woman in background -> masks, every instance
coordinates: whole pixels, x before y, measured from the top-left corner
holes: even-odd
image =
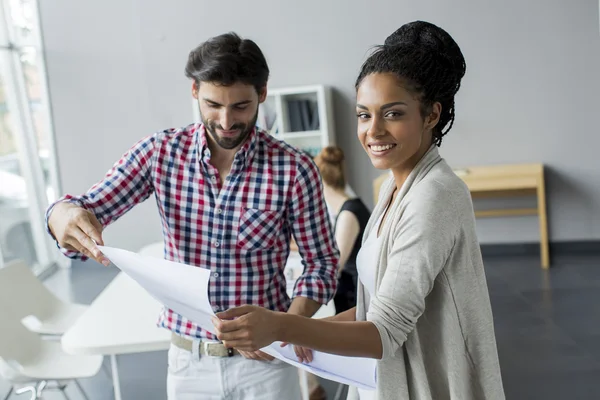
[[[325,201],[335,218],[334,223],[334,231],[336,242],[340,252],[337,289],[334,299],[337,314],[348,310],[356,306],[356,283],[357,279],[356,258],[361,246],[364,231],[370,216],[370,211],[359,197],[351,198],[345,190],[347,184],[344,167],[344,154],[342,149],[336,146],[327,146],[316,156],[315,162],[320,171],[323,181]]]

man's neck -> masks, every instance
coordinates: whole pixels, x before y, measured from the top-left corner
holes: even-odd
[[[219,172],[221,184],[224,183],[230,171],[235,157],[240,148],[244,145],[245,141],[236,147],[232,149],[225,149],[220,146],[207,134],[207,145],[210,150],[211,154],[210,164],[216,168]]]
[[[223,170],[230,170],[234,159],[239,147],[232,149],[224,149],[217,145],[218,144],[209,143],[209,148],[211,152],[211,156],[210,163],[216,168],[220,171]]]

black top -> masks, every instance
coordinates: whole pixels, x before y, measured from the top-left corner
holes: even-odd
[[[359,223],[359,233],[356,239],[351,253],[342,271],[352,274],[355,277],[357,274],[356,261],[362,242],[364,232],[371,213],[364,203],[358,197],[344,202],[338,214],[338,218],[343,211],[348,211],[354,214]],[[337,216],[336,218],[335,225],[337,230]]]

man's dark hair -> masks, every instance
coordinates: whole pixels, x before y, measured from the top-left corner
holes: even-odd
[[[440,147],[443,137],[452,127],[455,117],[455,103],[454,98],[460,87],[461,80],[466,73],[466,63],[459,46],[447,32],[433,24],[421,21],[416,21],[404,25],[389,36],[385,41],[384,45],[378,47],[365,62],[362,67],[356,82],[356,90],[367,75],[375,73],[392,73],[396,75],[404,87],[418,98],[421,103],[421,113],[423,117],[430,113],[432,105],[436,102],[440,102],[442,110],[438,124],[433,129],[433,143]]]
[[[235,33],[229,32],[209,39],[190,52],[185,70],[186,76],[199,84],[203,82],[210,82],[228,86],[238,82],[253,85],[258,93],[267,85],[269,70],[265,57],[259,47],[251,40],[242,38]]]

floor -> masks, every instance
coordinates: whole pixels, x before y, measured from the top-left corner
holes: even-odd
[[[486,269],[495,322],[497,341],[507,399],[550,400],[600,399],[600,255],[556,256],[552,270],[543,271],[538,267],[539,259],[532,257],[492,257],[485,260]],[[119,356],[123,399],[165,399],[166,352]],[[69,271],[60,271],[46,280],[47,285],[62,297],[89,304],[117,272],[90,262],[82,265],[76,265]],[[113,399],[111,383],[107,373],[103,370],[95,377],[81,382],[91,400]],[[323,383],[332,400],[337,386],[331,382]],[[67,390],[71,399],[83,398],[72,384]],[[0,400],[8,391],[8,383],[0,381]],[[43,398],[51,400],[63,398],[57,393],[50,392]],[[27,397],[13,395],[11,400]]]

